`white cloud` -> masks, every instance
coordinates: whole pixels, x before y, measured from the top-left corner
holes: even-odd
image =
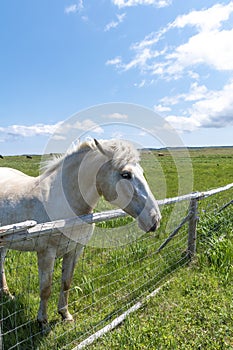
[[[70,126],[72,128],[78,129],[79,130],[88,131],[92,131],[99,134],[103,133],[104,131],[98,124],[89,119],[86,119],[82,121],[77,121],[75,124]]]
[[[199,85],[197,84],[199,83],[195,82],[191,84],[189,93],[187,94],[183,94],[185,102],[186,101],[196,101],[201,99],[206,98],[207,94],[208,94],[208,90],[206,86],[204,85]]]
[[[83,16],[81,16],[81,18],[83,21],[84,22],[88,22],[89,21],[89,17],[85,15]]]
[[[160,110],[165,112],[167,108],[171,109],[170,108],[169,106],[173,106],[184,102],[191,102],[200,100],[206,98],[209,94],[207,87],[204,85],[200,85],[199,86],[197,82],[191,83],[189,91],[185,93],[181,93],[176,95],[169,96],[163,97],[165,98],[160,99]]]
[[[136,6],[139,5],[153,5],[159,8],[165,7],[170,5],[172,2],[172,0],[112,0],[113,4],[119,7],[119,8]]]
[[[144,48],[141,52],[140,50],[140,54],[137,54],[133,60],[127,64],[126,64],[123,66],[122,66],[126,71],[135,67],[141,67],[143,70],[143,67],[145,67],[148,60],[150,60],[152,57],[151,52],[152,51],[147,48]]]
[[[142,71],[144,72],[150,70],[151,70],[149,61],[152,61],[164,53],[164,51],[160,52],[156,50],[152,50],[149,48],[145,47],[141,50],[136,50],[138,51],[135,56],[131,61],[127,63],[123,63],[121,56],[120,58],[119,56],[106,62],[107,65],[110,65],[117,66],[115,67],[124,71],[127,71],[133,68],[138,68]]]
[[[199,73],[195,72],[191,70],[190,70],[187,72],[189,77],[194,80],[198,81],[200,78],[200,77]]]
[[[120,56],[108,61],[107,64],[115,65],[119,69],[126,71],[134,68],[138,69],[142,72],[152,76],[156,75],[161,78],[170,79],[177,79],[188,73],[192,77],[199,77],[193,68],[199,65],[204,65],[219,71],[233,71],[233,45],[229,44],[233,41],[233,28],[229,26],[230,22],[224,27],[225,23],[233,12],[233,0],[227,5],[217,4],[207,9],[196,11],[192,11],[185,15],[179,16],[173,21],[159,31],[151,33],[145,37],[142,41],[132,44],[130,48],[133,54],[132,60],[125,62]],[[191,26],[195,32],[191,34],[184,32],[185,41],[181,44],[176,46],[173,43],[169,45],[168,32],[177,30],[184,31],[187,26]],[[162,49],[163,39],[165,39],[164,45]]]
[[[145,86],[146,84],[146,80],[144,79],[139,83],[134,83],[134,86],[138,88],[141,88]]]
[[[189,132],[193,131],[199,127],[200,126],[196,120],[190,117],[191,118],[189,118],[181,116],[171,115],[165,118],[167,122],[171,124],[177,131],[184,132]]]
[[[62,135],[54,134],[52,138],[52,140],[58,141],[62,141],[66,140],[66,137]]]
[[[113,59],[108,60],[106,63],[106,65],[112,65],[118,67],[116,68],[120,67],[122,62],[121,57],[117,56],[119,57],[116,57]]]
[[[126,13],[121,13],[123,14],[118,14],[116,15],[117,19],[118,20],[112,21],[105,26],[104,31],[108,31],[119,26],[123,21],[125,19]]]
[[[167,30],[174,28],[183,28],[187,26],[195,27],[198,32],[197,34],[190,36],[187,42],[176,47],[172,52],[168,53],[164,57],[166,61],[165,71],[170,75],[177,74],[181,74],[184,68],[191,67],[195,65],[202,64],[207,65],[219,71],[226,70],[233,70],[233,46],[228,44],[233,41],[233,29],[229,29],[229,30],[221,28],[222,24],[229,19],[230,16],[233,12],[233,1],[226,5],[221,4],[217,4],[210,8],[198,11],[192,11],[186,15],[178,16],[173,23],[168,26]]]
[[[188,42],[184,44],[177,47],[174,52],[166,56],[167,62],[167,73],[171,75],[173,74],[180,73],[187,67],[191,67],[194,65],[201,64],[208,65],[213,68],[220,71],[224,71],[233,70],[233,46],[228,44],[233,42],[233,29],[228,31],[227,30],[219,31],[202,32],[190,38]]]
[[[169,23],[158,31],[145,36],[144,39],[131,45],[130,48],[132,55],[130,60],[124,61],[124,57],[118,56],[105,63],[111,65],[124,72],[134,69],[138,69],[142,77],[141,87],[146,86],[151,79],[161,78],[169,81],[184,78],[183,82],[191,81],[189,89],[184,92],[180,90],[178,94],[175,86],[172,96],[167,96],[159,100],[154,109],[158,112],[167,113],[166,120],[180,131],[191,131],[201,128],[221,128],[233,125],[233,80],[223,83],[227,73],[233,75],[233,27],[232,23],[233,11],[233,0],[226,4],[217,4],[201,10],[193,10],[186,14],[176,17],[174,21]],[[113,2],[120,7],[138,5],[143,3],[149,5],[149,1],[129,1],[117,0]],[[215,77],[220,77],[218,88],[208,88],[208,83],[212,83],[210,73],[214,71],[219,73]],[[177,84],[177,88],[182,89],[183,85]],[[175,35],[177,40],[171,41]],[[138,87],[139,83],[134,85]]]
[[[186,26],[193,26],[197,27],[199,31],[207,31],[219,29],[223,21],[228,20],[230,15],[233,11],[233,2],[228,3],[230,4],[225,5],[221,4],[217,4],[210,8],[199,11],[192,11],[185,15],[178,16],[174,22],[172,23],[171,27],[183,28]]]
[[[207,91],[206,87],[201,87],[195,86],[193,90],[194,91],[198,92],[198,94],[183,94],[183,98],[186,100],[194,99],[195,95],[196,101],[191,107],[188,112],[188,117],[184,116],[180,116],[171,115],[166,117],[166,120],[170,123],[177,129],[181,131],[192,131],[198,128],[221,128],[233,125],[233,80],[228,83],[220,90],[213,90]]]
[[[71,5],[65,8],[65,13],[67,14],[72,13],[76,13],[78,11],[77,6],[78,5],[75,4]]]
[[[171,110],[171,108],[167,106],[161,105],[163,104],[157,104],[159,105],[155,105],[154,108],[155,112],[159,113],[164,112],[170,112]]]
[[[79,0],[78,2],[69,6],[65,7],[64,13],[65,12],[67,14],[80,12],[84,7],[83,4],[83,0]]]
[[[75,124],[71,124],[64,122],[59,122],[55,124],[37,124],[29,126],[21,125],[13,125],[3,128],[2,126],[0,129],[0,143],[9,140],[14,140],[14,139],[31,137],[40,136],[49,136],[53,135],[53,139],[60,140],[64,139],[71,129],[75,129],[75,128],[79,130],[86,131],[90,130],[98,134],[103,133],[103,129],[97,124],[91,120],[87,119],[80,122],[78,120]]]
[[[60,123],[56,123],[58,124],[50,124],[52,125],[46,124],[36,124],[31,126],[19,125],[12,125],[4,128],[0,128],[1,140],[5,141],[10,139],[14,139],[22,137],[31,137],[44,135],[45,136],[52,135],[56,130],[59,127]]]
[[[111,134],[111,138],[116,139],[122,139],[126,136],[124,134],[118,131],[116,131]]]
[[[127,114],[117,113],[118,112],[107,115],[103,115],[103,118],[112,119],[116,119],[120,120],[124,119],[124,120],[128,119],[128,115]]]

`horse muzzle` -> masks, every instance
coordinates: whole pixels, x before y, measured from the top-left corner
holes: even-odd
[[[154,232],[159,228],[160,224],[159,222],[157,223],[156,223],[147,231],[145,232]]]
[[[152,219],[154,220],[140,220],[140,217],[138,217],[138,224],[139,228],[143,230],[145,232],[154,232],[158,229],[160,225],[161,215],[155,215],[157,216]]]

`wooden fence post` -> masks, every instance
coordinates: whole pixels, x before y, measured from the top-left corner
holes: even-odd
[[[197,224],[198,216],[197,218],[198,200],[195,198],[193,198],[192,200],[191,198],[189,210],[190,215],[188,231],[188,254],[189,258],[191,258],[195,255],[196,251],[196,234]]]

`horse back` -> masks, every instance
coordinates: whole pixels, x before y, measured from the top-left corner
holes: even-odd
[[[26,193],[26,192],[31,190],[31,189],[35,183],[36,178],[27,175],[18,170],[10,168],[2,167],[0,167],[0,200],[6,196],[11,196],[11,198],[15,196],[17,196],[22,192]]]
[[[29,178],[29,179],[33,177],[27,175],[20,171],[16,169],[5,167],[0,167],[0,184],[4,183],[5,182],[10,180],[13,181],[20,181],[18,180],[23,178],[25,178],[23,179]]]
[[[45,218],[45,215],[43,206],[39,187],[37,184],[37,178],[29,176],[15,169],[0,167],[0,224],[5,225],[14,223],[24,221],[29,219],[39,221],[41,215],[44,217],[41,220]]]

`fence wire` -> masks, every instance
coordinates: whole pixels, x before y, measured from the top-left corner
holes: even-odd
[[[174,271],[188,263],[187,252],[187,222],[182,226],[179,231],[162,250],[158,250],[171,233],[168,228],[172,227],[170,215],[172,211],[172,203],[168,206],[164,206],[162,225],[156,233],[147,233],[128,244],[113,248],[95,248],[87,245],[76,267],[69,299],[69,308],[75,319],[74,323],[66,323],[61,321],[57,312],[57,305],[60,288],[61,267],[61,259],[57,259],[54,269],[52,294],[50,298],[48,311],[49,317],[49,326],[47,332],[42,332],[36,320],[39,303],[39,285],[37,267],[37,258],[36,253],[9,250],[6,259],[6,273],[11,296],[1,296],[1,311],[2,349],[6,350],[15,349],[49,349],[53,348],[71,350],[91,335],[105,326],[115,318],[123,313],[133,305],[151,292],[165,280],[169,278]],[[211,231],[218,230],[218,225],[225,225],[227,220],[233,220],[229,215],[221,219],[219,214],[226,204],[230,205],[225,209],[229,212],[233,195],[233,190],[231,189],[199,201],[198,206],[198,244],[210,243]],[[219,217],[219,221],[211,228],[210,217]],[[136,224],[130,223],[130,231],[135,232]],[[129,230],[128,224],[122,230]],[[96,229],[101,229],[101,222]]]

